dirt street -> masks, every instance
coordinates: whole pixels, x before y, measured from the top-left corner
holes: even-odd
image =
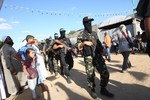
[[[123,59],[121,54],[116,55],[112,54],[111,55],[112,61],[110,62],[106,62],[108,69],[110,73],[110,81],[107,87],[107,89],[114,93],[115,97],[110,99],[101,95],[99,91],[100,91],[99,82],[100,77],[96,70],[96,91],[99,97],[103,100],[150,100],[150,58],[146,55],[140,54],[130,55],[130,59],[133,67],[129,69],[127,73],[120,73],[121,69],[122,61]],[[40,96],[39,100],[44,100],[44,97],[48,99],[49,100],[92,100],[92,99],[88,92],[88,88],[86,82],[86,76],[83,58],[78,57],[80,58],[74,58],[74,67],[71,71],[72,84],[68,84],[66,81],[66,78],[59,75],[56,79],[54,75],[55,74],[51,75],[49,72],[49,77],[45,82],[48,88],[48,93],[44,92],[44,96],[40,95],[40,88],[37,89]],[[28,89],[25,89],[23,93],[14,98],[14,100],[31,100],[32,96]],[[10,100],[12,98],[10,98],[6,100]]]

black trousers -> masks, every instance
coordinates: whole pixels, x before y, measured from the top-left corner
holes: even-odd
[[[66,61],[66,54],[63,52],[61,52],[60,55],[60,60],[61,66],[61,70],[66,76],[70,76],[69,67],[69,66]]]
[[[124,51],[126,52],[122,52],[123,60],[122,70],[125,70],[129,67],[131,67],[131,62],[129,60],[130,51]]]

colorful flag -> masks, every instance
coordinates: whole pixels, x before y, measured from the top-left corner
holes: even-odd
[[[132,4],[134,7],[134,0],[132,0]]]

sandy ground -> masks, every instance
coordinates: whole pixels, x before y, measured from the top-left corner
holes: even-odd
[[[129,69],[127,73],[120,73],[121,69],[122,61],[123,59],[121,54],[116,55],[112,54],[111,55],[112,60],[113,61],[109,62],[106,61],[107,66],[110,73],[110,81],[107,87],[107,89],[114,93],[115,97],[113,98],[108,98],[100,94],[100,88],[99,83],[100,77],[96,70],[96,91],[99,97],[103,100],[150,100],[150,58],[146,55],[140,54],[130,55],[130,59],[133,67]],[[84,64],[83,60],[84,59],[79,57],[74,59],[74,67],[71,71],[72,84],[68,84],[66,81],[66,78],[59,75],[57,78],[49,73],[49,77],[48,78],[45,82],[49,91],[48,92],[47,94],[45,91],[44,96],[40,94],[40,88],[36,89],[38,90],[38,94],[41,97],[37,100],[44,100],[44,98],[47,98],[47,100],[93,100],[89,94],[88,92],[88,88],[86,82],[86,76]],[[23,93],[14,98],[13,100],[31,100],[32,96],[28,88],[26,89],[25,89]],[[11,100],[11,98],[10,98],[6,100]]]

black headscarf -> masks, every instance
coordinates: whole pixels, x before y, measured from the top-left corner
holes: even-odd
[[[14,43],[10,36],[7,36],[7,37],[4,43],[8,44],[12,46],[13,46]]]

